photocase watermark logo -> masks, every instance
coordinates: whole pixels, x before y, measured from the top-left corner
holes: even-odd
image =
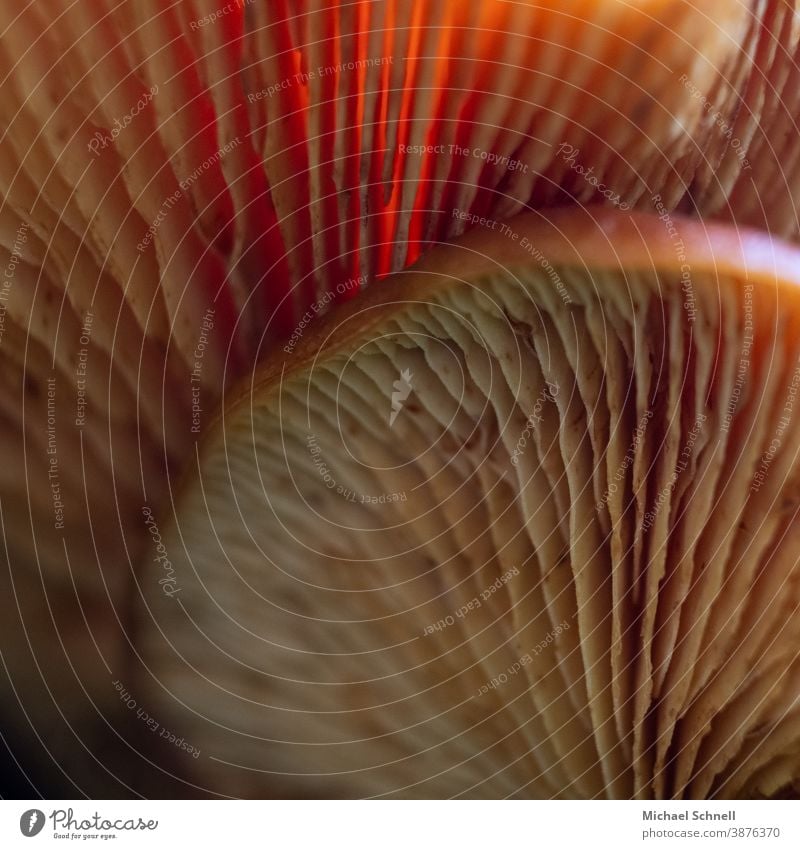
[[[145,820],[140,817],[118,818],[113,820],[103,817],[97,810],[91,815],[81,819],[76,818],[73,808],[66,809],[54,809],[46,816],[43,811],[36,809],[25,811],[20,818],[20,831],[24,836],[33,837],[42,831],[48,819],[51,820],[53,838],[73,840],[101,839],[102,840],[115,839],[120,832],[143,831],[155,831],[159,825],[159,821],[154,819]]]
[[[393,383],[394,392],[391,397],[391,410],[389,422],[391,428],[403,407],[413,388],[411,382],[413,376],[410,370],[406,369],[401,372],[400,378]]]
[[[22,814],[20,821],[20,828],[21,832],[24,836],[31,837],[38,835],[45,825],[45,815],[40,809],[30,809]]]

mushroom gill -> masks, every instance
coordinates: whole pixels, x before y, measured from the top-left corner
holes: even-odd
[[[404,268],[436,244],[486,223],[496,228],[524,210],[590,202],[657,213],[666,225],[674,211],[745,224],[797,240],[797,45],[796,4],[779,1],[721,4],[708,0],[526,2],[401,0],[230,2],[199,0],[164,4],[149,0],[2,0],[0,15],[0,263],[5,269],[0,295],[0,509],[8,570],[0,570],[0,636],[15,694],[36,712],[100,711],[116,700],[107,669],[131,664],[131,627],[139,567],[155,530],[145,517],[160,516],[230,382],[252,372],[267,350],[299,341],[290,335],[315,314]]]
[[[520,215],[505,229],[477,229],[340,307],[247,379],[206,436],[163,534],[172,572],[151,566],[141,578],[148,599],[138,625],[152,703],[207,754],[197,765],[202,786],[229,795],[700,798],[775,794],[800,779],[798,615],[800,391],[800,253],[759,234],[675,218],[668,227],[656,217],[589,208]]]
[[[717,4],[710,0],[584,3],[428,2],[231,3],[221,9],[215,0],[171,4],[8,0],[0,5],[2,260],[14,265],[16,283],[4,290],[5,349],[0,481],[10,558],[37,562],[42,579],[62,598],[74,595],[111,642],[130,583],[127,574],[144,547],[141,505],[159,507],[229,378],[249,372],[263,350],[291,331],[306,310],[349,297],[366,283],[405,266],[433,242],[458,235],[485,216],[502,221],[523,209],[576,201],[713,215],[796,236],[797,151],[792,149],[797,111],[797,30],[793,3]]]

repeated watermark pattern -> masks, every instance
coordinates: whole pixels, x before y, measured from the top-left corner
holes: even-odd
[[[519,656],[507,669],[491,679],[479,688],[476,695],[480,697],[505,684],[527,666],[533,662],[533,658],[539,655],[554,644],[558,636],[570,628],[570,624],[565,619],[553,629],[541,640],[527,652]]]
[[[184,751],[195,759],[199,758],[200,750],[186,742],[184,738],[180,737],[164,727],[142,707],[138,705],[136,700],[119,679],[113,682],[121,700],[129,710],[135,711],[138,718],[145,723],[151,732],[156,733],[159,738]]]
[[[618,491],[618,485],[623,479],[628,469],[634,461],[637,452],[645,435],[649,423],[653,416],[653,412],[649,409],[644,411],[634,431],[632,442],[614,474],[612,479],[600,500],[595,506],[598,511],[602,510],[608,502],[612,495]]]
[[[87,148],[95,157],[99,156],[100,151],[106,149],[108,145],[116,141],[118,137],[146,107],[158,93],[160,87],[156,84],[149,88],[125,116],[121,119],[115,118],[112,127],[106,132],[98,130],[87,144]]]
[[[533,258],[542,268],[550,278],[565,305],[572,305],[572,299],[561,278],[548,259],[541,251],[527,236],[523,236],[508,223],[467,211],[454,208],[451,213],[453,218],[463,222],[472,227],[481,227],[499,233],[516,244]]]
[[[701,426],[708,419],[705,414],[700,413],[696,417],[692,427],[688,433],[675,467],[666,483],[659,492],[653,502],[652,509],[646,512],[643,517],[642,530],[647,531],[653,526],[660,512],[674,488],[680,475],[685,471],[691,458],[695,444],[699,435]]]
[[[713,122],[723,133],[736,153],[743,170],[751,170],[751,165],[745,154],[745,149],[740,139],[733,136],[733,128],[719,110],[713,111],[715,107],[702,90],[689,79],[688,75],[684,73],[678,79],[690,93],[693,99],[698,100],[702,105],[704,110],[709,113]]]
[[[264,99],[269,99],[279,92],[290,89],[297,85],[304,86],[310,81],[344,73],[358,71],[364,69],[391,65],[395,62],[393,56],[383,56],[379,57],[372,57],[338,63],[331,65],[321,66],[296,73],[257,91],[248,93],[247,98],[251,104]]]
[[[605,198],[613,205],[624,211],[630,210],[630,206],[627,202],[622,200],[620,194],[599,181],[594,172],[594,165],[588,168],[577,161],[581,150],[566,142],[562,142],[558,148],[557,153],[573,171],[579,175],[596,190],[598,194]]]
[[[326,488],[333,490],[344,499],[352,503],[371,504],[381,504],[401,502],[407,501],[407,494],[403,491],[381,493],[376,495],[357,492],[337,482],[325,460],[315,434],[308,434],[306,440],[306,446],[312,459],[312,463],[320,476]]]
[[[544,421],[541,414],[545,405],[554,401],[559,391],[558,385],[553,382],[547,381],[545,387],[541,391],[534,404],[533,410],[526,420],[526,424],[518,439],[510,457],[511,464],[515,466],[519,464],[519,458],[523,455],[528,442],[537,425]]]
[[[800,384],[800,357],[788,386],[781,414],[773,437],[762,457],[751,486],[751,492],[756,493],[761,489],[766,479],[771,465],[782,444],[793,417],[795,405]]]
[[[741,398],[742,391],[751,366],[751,351],[754,339],[753,304],[753,284],[749,283],[744,285],[743,290],[744,294],[743,309],[744,314],[742,344],[734,385],[727,403],[721,427],[722,432],[728,432]]]
[[[85,313],[79,339],[80,348],[78,354],[76,368],[76,392],[77,390],[75,427],[84,427],[86,422],[87,396],[87,378],[88,358],[94,315],[90,309]]]
[[[182,591],[177,584],[174,569],[162,540],[157,523],[149,507],[143,506],[142,511],[148,530],[151,535],[156,552],[153,562],[160,564],[164,571],[164,575],[158,581],[165,595],[172,597]]]
[[[449,615],[426,627],[423,632],[423,636],[428,636],[436,632],[440,632],[453,625],[457,619],[463,619],[471,612],[480,608],[484,602],[489,600],[496,592],[508,583],[512,577],[519,575],[519,567],[513,567],[500,576],[496,580],[468,602],[464,604],[453,614]]]
[[[197,180],[216,163],[241,143],[241,139],[236,137],[207,158],[189,175],[179,182],[179,188],[163,202],[155,218],[149,227],[146,236],[137,244],[137,249],[140,253],[144,252],[158,231],[159,226],[166,218],[168,213]]]
[[[208,308],[202,319],[201,328],[194,354],[194,365],[190,376],[191,408],[191,432],[197,434],[201,433],[201,413],[203,412],[200,400],[203,359],[209,340],[209,335],[213,329],[215,312],[214,308]]]
[[[63,530],[65,526],[64,512],[65,506],[62,500],[56,433],[56,377],[47,378],[46,410],[48,474],[48,480],[50,487],[54,517],[54,526],[56,530]]]
[[[306,329],[315,317],[324,313],[333,302],[337,296],[341,297],[345,294],[356,291],[367,282],[367,278],[363,275],[356,277],[352,277],[345,281],[336,285],[335,290],[328,290],[313,303],[301,318],[283,348],[285,353],[291,354],[302,337]]]
[[[212,24],[232,13],[252,4],[256,0],[232,0],[223,6],[201,17],[189,22],[189,27],[191,31],[196,31]]]
[[[496,153],[478,147],[472,148],[453,143],[449,144],[417,144],[413,145],[401,144],[397,148],[400,154],[421,156],[442,155],[447,155],[455,157],[472,158],[481,161],[490,166],[497,166],[510,172],[527,173],[529,169],[528,165],[519,160],[506,155]]]
[[[696,309],[692,278],[691,267],[688,260],[684,241],[676,224],[671,214],[664,204],[660,194],[656,193],[650,198],[658,217],[664,224],[666,230],[672,242],[677,260],[680,264],[680,283],[684,298],[683,306],[690,324],[694,322],[696,317]]]
[[[17,266],[21,257],[21,250],[27,240],[27,232],[29,225],[23,221],[16,233],[10,256],[0,283],[0,341],[1,343],[5,330],[6,318],[8,306],[8,299],[15,275]]]

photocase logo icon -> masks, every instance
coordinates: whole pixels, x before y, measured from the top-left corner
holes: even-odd
[[[391,411],[389,421],[390,427],[393,425],[399,413],[403,408],[403,403],[405,402],[412,390],[411,380],[413,376],[410,370],[406,369],[401,372],[400,378],[393,383],[394,392],[391,397]]]
[[[23,835],[30,837],[36,836],[43,829],[45,822],[45,815],[41,810],[35,809],[30,809],[22,814],[20,821],[20,829]]]

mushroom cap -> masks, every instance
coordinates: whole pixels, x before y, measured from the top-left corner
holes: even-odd
[[[93,315],[86,463],[93,479],[108,480],[112,453],[136,452],[142,471],[116,475],[113,498],[106,487],[87,493],[97,516],[115,499],[121,516],[109,518],[98,546],[124,561],[127,541],[115,529],[144,499],[159,503],[165,469],[184,462],[193,398],[185,374],[194,370],[207,310],[215,311],[199,377],[205,410],[214,409],[226,375],[249,370],[264,344],[276,340],[324,296],[350,296],[362,283],[403,267],[428,245],[466,230],[475,216],[502,220],[525,208],[596,199],[626,206],[680,208],[797,234],[795,156],[769,145],[794,125],[797,30],[789,3],[768,4],[752,14],[745,5],[709,2],[510,3],[367,2],[290,10],[285,3],[233,4],[221,15],[213,0],[195,3],[196,19],[178,4],[165,8],[151,2],[88,6],[55,0],[34,6],[13,0],[0,13],[4,36],[2,230],[6,252],[14,253],[20,228],[27,229],[17,285],[9,296],[9,378],[19,387],[23,370],[40,395],[49,359],[67,396],[77,394],[75,367],[85,315]],[[35,507],[38,543],[63,568],[61,535],[45,533],[49,501]],[[14,450],[6,467],[8,489],[39,467],[24,469]],[[18,398],[8,398],[8,430],[20,427]],[[86,496],[78,474],[68,499],[79,506]],[[69,454],[81,453],[75,429],[68,428]],[[81,557],[94,561],[92,547],[71,539]],[[103,433],[111,424],[115,445]],[[772,203],[761,203],[768,186]]]
[[[0,5],[0,119],[0,265],[14,272],[0,291],[0,369],[6,389],[0,398],[0,503],[10,571],[0,579],[0,642],[11,651],[18,682],[33,665],[56,670],[65,651],[76,672],[72,687],[83,708],[89,679],[97,679],[91,698],[110,691],[106,668],[128,652],[128,608],[150,538],[142,509],[159,514],[229,381],[244,374],[305,317],[412,261],[436,241],[455,237],[484,218],[502,222],[524,209],[588,201],[727,219],[797,238],[797,30],[794,3],[720,4],[712,2],[482,2],[234,3],[222,8],[216,0],[179,4],[8,0]],[[44,672],[38,704],[67,703],[54,673]]]
[[[797,452],[800,447],[800,252],[755,232],[588,207],[519,215],[507,229],[476,229],[334,311],[308,330],[295,348],[275,353],[240,389],[208,432],[162,533],[171,569],[149,566],[138,630],[148,673],[142,682],[159,708],[204,755],[197,780],[214,792],[234,795],[698,798],[777,794],[800,778],[798,520]]]
[[[7,392],[1,491],[17,494],[20,479],[47,476],[46,379],[52,371],[58,382],[62,468],[61,485],[69,514],[66,529],[53,528],[50,492],[31,486],[9,509],[10,546],[24,557],[33,550],[46,573],[64,576],[63,532],[74,559],[95,563],[108,585],[129,583],[116,574],[142,551],[140,505],[161,504],[170,470],[181,469],[190,453],[198,388],[204,415],[219,403],[227,376],[238,377],[322,300],[347,299],[366,282],[402,268],[437,240],[453,238],[484,216],[503,221],[523,209],[577,201],[718,216],[796,237],[797,158],[792,145],[798,96],[796,56],[800,39],[792,3],[718,4],[710,0],[585,3],[366,2],[290,8],[286,3],[229,4],[222,15],[215,0],[163,7],[153,2],[78,4],[57,0],[34,4],[11,0],[0,11],[4,34],[2,99],[2,260],[19,260],[7,303]],[[94,319],[84,386],[78,373],[87,314]],[[86,401],[86,424],[74,427],[71,406]],[[135,461],[111,468],[120,455]]]

